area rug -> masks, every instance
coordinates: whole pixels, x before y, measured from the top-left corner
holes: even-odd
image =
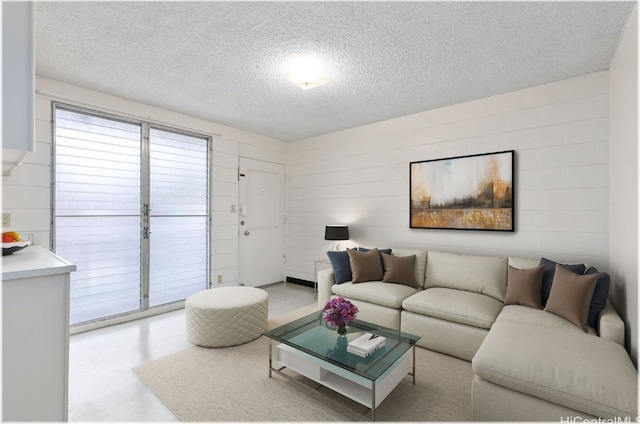
[[[271,379],[268,375],[268,359],[269,339],[263,336],[249,343],[227,348],[210,348],[194,347],[135,368],[134,372],[155,394],[180,421],[368,421],[370,416],[363,416],[365,407],[325,388],[308,390],[296,383],[274,373]],[[416,352],[416,386],[412,385],[410,376],[406,377],[376,410],[376,421],[471,421],[471,384],[473,373],[469,362],[417,347]],[[291,313],[270,319],[270,329],[316,310],[314,304]],[[300,382],[316,389],[317,384],[303,377],[296,377]]]

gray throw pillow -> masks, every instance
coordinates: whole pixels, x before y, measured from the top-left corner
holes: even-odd
[[[578,275],[566,269],[561,265],[556,265],[553,282],[545,310],[560,316],[573,323],[587,333],[588,327],[587,322],[590,304],[596,284],[598,278],[598,274],[588,275]]]
[[[367,252],[360,252],[353,250],[347,250],[352,273],[352,283],[357,283],[371,281],[381,281],[383,277],[383,273],[382,264],[380,258],[380,252],[375,248]]]
[[[542,309],[542,297],[541,293],[542,281],[545,266],[541,265],[536,268],[526,269],[518,269],[508,265],[508,277],[504,305],[514,304],[526,306],[538,309]]]
[[[390,255],[385,253],[381,253],[382,260],[384,268],[383,282],[403,284],[418,289],[419,286],[415,278],[415,269],[416,255],[400,257]]]

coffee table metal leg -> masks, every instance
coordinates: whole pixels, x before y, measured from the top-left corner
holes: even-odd
[[[372,382],[372,399],[371,416],[371,420],[374,421],[375,421],[376,398],[376,384],[375,380],[373,381]]]
[[[269,378],[272,378],[272,342],[270,338],[269,341]]]
[[[415,344],[412,349],[413,363],[412,375],[413,385],[415,385],[416,375],[415,369],[416,357]]]

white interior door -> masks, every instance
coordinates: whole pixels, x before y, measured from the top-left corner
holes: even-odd
[[[284,173],[283,165],[240,157],[239,165],[239,196],[240,202],[239,215],[239,282],[247,286],[255,287],[283,281],[284,273],[284,212],[283,207]]]

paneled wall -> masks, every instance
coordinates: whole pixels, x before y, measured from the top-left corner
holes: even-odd
[[[516,91],[295,142],[289,147],[287,161],[287,217],[286,234],[287,276],[314,281],[315,260],[324,258],[333,245],[323,239],[325,224],[349,224],[351,240],[341,244],[341,248],[358,245],[416,248],[475,254],[504,255],[538,258],[544,256],[557,261],[585,261],[607,271],[609,262],[609,72],[600,72]],[[516,151],[515,187],[516,207],[516,229],[515,233],[414,229],[409,229],[409,162],[513,149]]]
[[[610,271],[612,278],[610,296],[627,325],[626,339],[631,356],[637,365],[638,335],[638,264],[640,260],[638,248],[638,163],[639,159],[638,138],[638,11],[636,6],[625,31],[610,71],[611,91],[611,147],[610,151],[611,163],[611,197],[610,208],[612,212],[610,231]]]
[[[51,165],[52,119],[51,104],[52,100],[137,119],[143,119],[151,122],[212,136],[213,160],[211,176],[212,197],[211,202],[212,224],[211,277],[215,285],[218,273],[223,275],[223,285],[236,285],[238,276],[238,227],[237,212],[231,212],[231,205],[238,205],[238,186],[237,167],[240,156],[284,164],[286,157],[286,143],[158,108],[39,77],[36,80],[36,151],[27,156],[25,162],[13,170],[11,176],[3,177],[2,211],[12,213],[12,228],[24,234],[33,234],[36,244],[49,248],[51,231]]]

